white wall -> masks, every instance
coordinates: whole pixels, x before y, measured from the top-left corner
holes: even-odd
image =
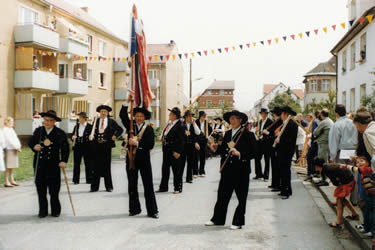
[[[360,105],[360,85],[366,84],[366,94],[370,94],[372,91],[372,85],[375,81],[375,77],[369,73],[375,71],[375,24],[371,23],[363,30],[349,43],[338,53],[338,70],[339,68],[338,77],[338,94],[337,92],[338,99],[338,103],[343,104],[352,112],[356,110]],[[356,44],[356,61],[360,60],[360,38],[366,31],[367,35],[366,61],[362,64],[356,63],[354,70],[350,70],[350,55],[351,57],[350,48],[354,41]],[[354,110],[350,110],[350,90],[355,87],[355,101]],[[343,52],[346,48],[347,58],[346,72],[343,74],[341,70],[343,66],[342,61]],[[346,103],[342,103],[342,93],[346,90]]]

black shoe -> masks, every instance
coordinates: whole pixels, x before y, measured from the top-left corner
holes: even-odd
[[[277,188],[271,185],[267,187],[272,189]]]
[[[321,181],[316,184],[318,186],[329,186],[329,183],[326,181]]]
[[[185,182],[192,184],[194,182],[191,180]]]
[[[274,188],[270,191],[273,192],[277,192],[282,191],[278,188]]]
[[[268,182],[268,178],[264,178],[264,182]]]
[[[90,192],[98,192],[98,190],[95,190],[91,189]]]
[[[285,200],[289,198],[289,195],[281,195],[281,199]]]
[[[44,218],[48,216],[48,214],[39,214],[38,217],[40,218]]]
[[[73,182],[74,185],[78,185],[80,183],[78,182]]]
[[[150,215],[147,216],[151,218],[158,219],[159,218],[159,214],[157,212],[156,214]]]
[[[157,193],[168,192],[168,190],[160,189],[156,191]]]
[[[59,217],[61,215],[59,214],[51,214],[51,216],[55,217]]]
[[[259,177],[255,176],[254,178],[253,176],[253,180],[255,180],[263,178],[264,177]]]
[[[135,216],[141,213],[141,211],[137,211],[139,212],[131,212],[130,211],[129,216]]]
[[[112,189],[106,189],[107,192],[112,192],[114,190]]]

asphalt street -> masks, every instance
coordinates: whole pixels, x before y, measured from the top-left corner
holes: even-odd
[[[333,229],[328,227],[317,206],[298,178],[293,177],[293,196],[287,200],[281,200],[276,193],[271,193],[267,187],[271,183],[251,180],[247,206],[246,223],[242,230],[233,231],[229,229],[232,218],[237,202],[234,194],[229,207],[226,226],[220,227],[207,227],[203,224],[211,218],[216,199],[219,177],[219,158],[214,158],[207,161],[207,177],[195,179],[193,184],[184,183],[183,193],[177,195],[170,193],[158,193],[156,197],[160,213],[160,219],[147,218],[145,211],[141,179],[139,183],[140,196],[143,210],[141,215],[129,218],[128,211],[127,181],[124,162],[120,160],[114,160],[112,166],[114,189],[112,193],[105,192],[103,179],[98,193],[89,193],[89,184],[70,185],[77,215],[73,216],[68,197],[65,184],[62,184],[60,198],[62,205],[62,213],[59,218],[49,217],[42,219],[37,218],[38,208],[36,191],[32,181],[22,183],[21,187],[8,189],[0,188],[0,249],[39,249],[205,249],[343,249],[336,237]],[[152,157],[155,190],[159,188],[161,174],[161,152],[155,152]],[[173,191],[171,177],[169,191]]]

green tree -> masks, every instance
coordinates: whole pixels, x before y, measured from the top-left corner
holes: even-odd
[[[310,104],[306,105],[304,112],[304,114],[313,113],[316,111],[319,111],[325,108],[329,110],[329,116],[334,122],[336,119],[335,109],[336,101],[336,92],[334,91],[329,91],[328,93],[328,97],[327,99],[323,99],[318,103],[316,103],[316,99],[314,98]]]
[[[231,111],[231,107],[225,102],[224,103],[221,107],[221,113],[222,114],[217,114],[222,117],[224,113],[229,112]]]
[[[372,93],[369,95],[364,96],[361,100],[361,105],[368,109],[369,111],[374,112],[375,112],[375,88]],[[374,85],[375,87],[375,84]]]
[[[285,93],[277,95],[272,99],[268,106],[268,107],[271,111],[274,107],[278,106],[279,107],[286,106],[290,106],[296,113],[300,113],[301,111],[301,107],[298,102],[296,102],[288,92],[285,92]]]

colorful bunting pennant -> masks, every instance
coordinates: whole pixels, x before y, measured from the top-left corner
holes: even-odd
[[[336,28],[336,25],[332,25],[332,28],[335,32]]]
[[[370,24],[372,22],[373,18],[374,15],[372,14],[370,15],[368,15],[367,18]]]
[[[353,24],[355,20],[350,20],[349,22],[350,26],[353,26]]]
[[[307,36],[308,38],[310,34],[310,31],[307,31],[305,32]]]
[[[326,34],[327,32],[327,27],[323,27],[323,30]]]
[[[303,34],[301,33],[298,34],[301,39],[302,39]]]
[[[295,40],[295,35],[290,35],[293,40]]]
[[[345,29],[346,25],[345,23],[341,23],[342,28]]]
[[[363,24],[364,20],[364,17],[360,17],[358,21],[359,21],[360,24]]]

